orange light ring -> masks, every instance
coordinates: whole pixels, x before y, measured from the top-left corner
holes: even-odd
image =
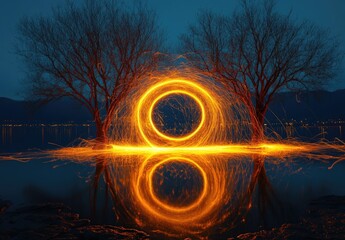
[[[141,95],[135,109],[135,121],[137,125],[137,131],[139,136],[141,136],[145,143],[152,147],[167,146],[177,147],[175,146],[204,145],[212,140],[209,139],[216,139],[223,130],[225,123],[224,117],[220,107],[221,103],[220,97],[216,94],[211,95],[212,91],[192,80],[178,79],[169,79],[160,81],[149,88]],[[171,137],[159,131],[152,120],[153,109],[161,98],[172,94],[183,94],[188,96],[195,100],[199,107],[201,112],[201,118],[198,127],[192,132],[181,137]]]
[[[139,208],[146,212],[145,216],[150,216],[159,221],[166,223],[173,223],[179,226],[186,223],[192,225],[196,225],[202,222],[208,222],[211,214],[216,211],[216,209],[224,203],[224,196],[227,184],[226,181],[227,177],[225,172],[219,172],[217,168],[212,167],[215,162],[209,161],[203,157],[197,160],[192,160],[183,156],[176,157],[169,157],[159,160],[159,158],[149,157],[142,163],[135,175],[132,182],[132,188],[131,192],[134,194],[133,199],[135,199]],[[180,207],[172,206],[163,202],[158,199],[153,190],[152,181],[153,174],[157,168],[162,164],[171,161],[177,161],[177,160],[183,163],[191,164],[197,167],[201,173],[204,183],[204,187],[199,197],[191,204],[185,207]]]
[[[208,186],[208,180],[205,172],[196,162],[184,157],[171,157],[159,162],[153,166],[149,172],[148,181],[150,195],[153,201],[159,206],[169,211],[180,212],[185,212],[190,210],[196,207],[198,207],[202,200],[204,199],[207,192]],[[192,165],[198,169],[202,177],[203,181],[203,189],[199,197],[193,203],[188,206],[184,207],[174,207],[160,201],[156,196],[153,190],[153,185],[152,181],[153,175],[157,168],[161,165],[168,162],[173,161],[191,164]]]
[[[165,139],[171,141],[184,141],[189,139],[195,135],[201,128],[203,125],[205,121],[205,110],[203,104],[198,97],[191,93],[183,90],[171,90],[160,95],[154,100],[149,109],[148,116],[149,114],[149,121],[153,130],[154,130],[156,134]],[[199,106],[201,111],[201,118],[199,123],[196,129],[190,133],[184,136],[179,137],[175,137],[169,136],[163,133],[157,129],[154,123],[152,118],[153,112],[153,110],[156,105],[158,101],[167,96],[174,94],[183,94],[188,96],[195,100]]]

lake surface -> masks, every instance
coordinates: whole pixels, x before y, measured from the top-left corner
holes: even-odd
[[[53,159],[33,159],[27,162],[7,161],[0,161],[0,199],[9,200],[16,204],[36,203],[52,201],[64,202],[69,205],[83,217],[90,217],[90,199],[91,183],[94,170],[93,164],[88,163],[82,164],[70,161],[53,161]],[[299,213],[303,212],[310,200],[326,195],[345,195],[345,176],[345,162],[338,163],[331,171],[327,168],[332,164],[306,159],[288,159],[278,164],[272,159],[266,165],[267,174],[275,191],[286,207],[287,211],[294,212],[293,216],[281,216],[282,219],[272,221],[272,225],[287,221],[293,221],[297,219]],[[40,151],[78,144],[79,140],[92,138],[95,134],[95,128],[91,125],[42,125],[38,126],[0,126],[1,135],[0,144],[0,154],[32,151]],[[291,129],[277,128],[277,132],[282,136],[310,138],[314,141],[323,138],[331,140],[337,138],[345,140],[344,129],[340,126],[333,127],[322,127]],[[101,211],[95,221],[102,223],[113,223],[113,216],[111,211]],[[100,209],[104,209],[104,185],[100,187],[99,204]],[[245,229],[260,229],[259,225],[252,224]],[[116,169],[122,173],[125,169]],[[165,195],[164,189],[159,194]]]

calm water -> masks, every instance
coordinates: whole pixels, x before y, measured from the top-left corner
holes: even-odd
[[[77,211],[88,215],[88,210],[90,206],[89,198],[89,179],[93,172],[93,167],[86,165],[65,161],[51,161],[51,159],[33,159],[25,163],[13,161],[0,161],[0,198],[11,201],[14,204],[31,203],[52,202],[64,202],[69,205]],[[0,153],[8,155],[19,152],[39,152],[43,150],[59,148],[61,146],[68,146],[79,143],[81,139],[87,139],[94,136],[95,131],[93,127],[88,125],[81,126],[69,125],[60,126],[62,125],[52,126],[43,125],[39,126],[6,126],[0,127],[1,136],[0,141]]]
[[[69,205],[84,216],[89,217],[90,178],[94,170],[93,166],[86,164],[79,164],[67,161],[50,161],[52,159],[34,160],[28,162],[0,161],[0,198],[12,201],[15,204],[55,201],[63,202]],[[267,164],[267,171],[269,178],[280,198],[284,199],[284,204],[297,213],[302,212],[305,207],[311,199],[330,194],[345,195],[345,180],[344,176],[345,170],[345,163],[338,164],[332,170],[328,170],[330,164],[309,160],[301,159],[289,160],[288,163],[277,164]],[[15,152],[36,151],[72,145],[78,143],[78,139],[86,139],[94,137],[95,129],[91,126],[74,126],[37,126],[33,127],[21,126],[11,126],[1,127],[0,150],[1,154]],[[344,130],[342,127],[323,128],[279,129],[275,130],[283,136],[296,137],[303,136],[312,139],[326,138],[330,140],[337,138],[345,140]],[[102,213],[98,217],[100,222],[111,222],[112,215]],[[296,218],[292,216],[291,221]]]

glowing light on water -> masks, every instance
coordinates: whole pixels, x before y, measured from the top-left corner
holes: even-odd
[[[135,88],[115,115],[110,133],[110,142],[103,144],[100,148],[100,143],[88,142],[83,146],[63,148],[40,153],[42,157],[52,157],[56,159],[68,159],[81,162],[92,161],[103,161],[105,165],[111,169],[111,179],[108,183],[114,196],[121,199],[123,210],[135,223],[144,228],[158,229],[161,231],[195,233],[202,232],[224,221],[231,216],[240,216],[233,208],[240,206],[248,187],[248,180],[253,173],[250,167],[244,167],[239,158],[247,159],[253,156],[269,156],[279,160],[289,156],[297,156],[312,157],[316,159],[341,161],[344,157],[344,145],[316,144],[287,141],[267,141],[253,144],[249,142],[251,131],[249,117],[241,103],[229,93],[223,91],[221,87],[207,80],[190,74],[190,77],[158,76],[144,81]],[[201,189],[186,205],[179,205],[172,199],[161,199],[157,194],[157,188],[162,187],[164,177],[160,178],[159,185],[155,183],[158,170],[167,165],[177,163],[183,167],[179,170],[186,174],[188,168],[193,169],[193,174],[199,176]],[[156,125],[154,118],[157,105],[169,96],[184,96],[194,102],[193,117],[198,119],[189,132],[184,131],[182,135],[166,133]],[[6,160],[28,160],[38,155],[33,154],[2,157]],[[332,156],[326,153],[330,149],[342,154]],[[251,207],[251,203],[243,202],[245,210]],[[192,105],[182,106],[182,111],[187,111]],[[131,166],[125,171],[121,166]],[[187,176],[179,174],[176,169],[176,176]]]

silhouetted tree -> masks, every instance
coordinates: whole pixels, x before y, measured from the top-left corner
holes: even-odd
[[[186,56],[201,72],[206,73],[221,83],[230,91],[234,92],[246,106],[250,115],[253,133],[252,134],[252,141],[261,141],[264,137],[263,124],[268,107],[276,93],[281,90],[305,88],[325,85],[333,76],[335,72],[335,67],[338,62],[339,56],[338,46],[330,34],[307,22],[297,22],[290,15],[282,15],[275,10],[274,1],[269,0],[261,1],[252,0],[252,1],[243,0],[241,10],[235,13],[230,17],[217,15],[207,12],[200,14],[197,24],[191,27],[189,33],[182,36],[182,49],[186,52]]]
[[[155,15],[150,11],[139,5],[128,10],[117,1],[105,0],[96,1],[86,0],[78,7],[71,2],[67,2],[66,6],[54,9],[52,17],[26,18],[19,23],[19,31],[18,54],[22,56],[27,64],[31,89],[31,95],[36,98],[50,100],[65,96],[74,97],[91,112],[95,122],[97,133],[96,139],[98,143],[105,143],[108,139],[107,132],[113,120],[113,116],[121,102],[127,95],[140,78],[157,67],[159,60],[159,51],[162,46],[162,35],[157,26]],[[96,166],[93,184],[93,206],[96,207],[96,199],[99,180],[103,173],[107,188],[105,192],[112,191],[112,181],[106,159],[96,158]],[[96,143],[95,147],[103,147]]]
[[[32,96],[38,98],[53,99],[64,96],[69,96],[75,98],[91,112],[97,128],[97,140],[103,142],[107,140],[107,131],[111,123],[114,114],[120,102],[128,93],[135,82],[150,71],[156,68],[159,60],[158,53],[162,45],[162,36],[156,24],[156,19],[154,13],[141,6],[132,7],[127,9],[116,1],[106,0],[97,1],[85,0],[80,6],[67,1],[65,6],[54,9],[51,17],[35,17],[23,19],[19,24],[18,54],[23,57],[28,67]]]
[[[252,132],[252,142],[264,140],[264,123],[265,115],[274,96],[278,91],[285,90],[320,87],[328,83],[334,75],[339,58],[338,44],[331,35],[308,22],[297,22],[290,15],[282,15],[276,11],[274,1],[270,0],[261,1],[253,0],[243,0],[240,11],[236,12],[231,16],[222,16],[207,12],[200,14],[196,25],[190,27],[189,33],[181,36],[182,48],[186,55],[187,59],[202,73],[206,74],[222,84],[228,90],[235,94],[245,105],[251,118]],[[258,190],[258,207],[262,212],[275,198],[275,194],[266,174],[264,158],[255,156],[253,160],[254,164],[253,171],[248,189],[248,201],[250,201],[255,188]]]

